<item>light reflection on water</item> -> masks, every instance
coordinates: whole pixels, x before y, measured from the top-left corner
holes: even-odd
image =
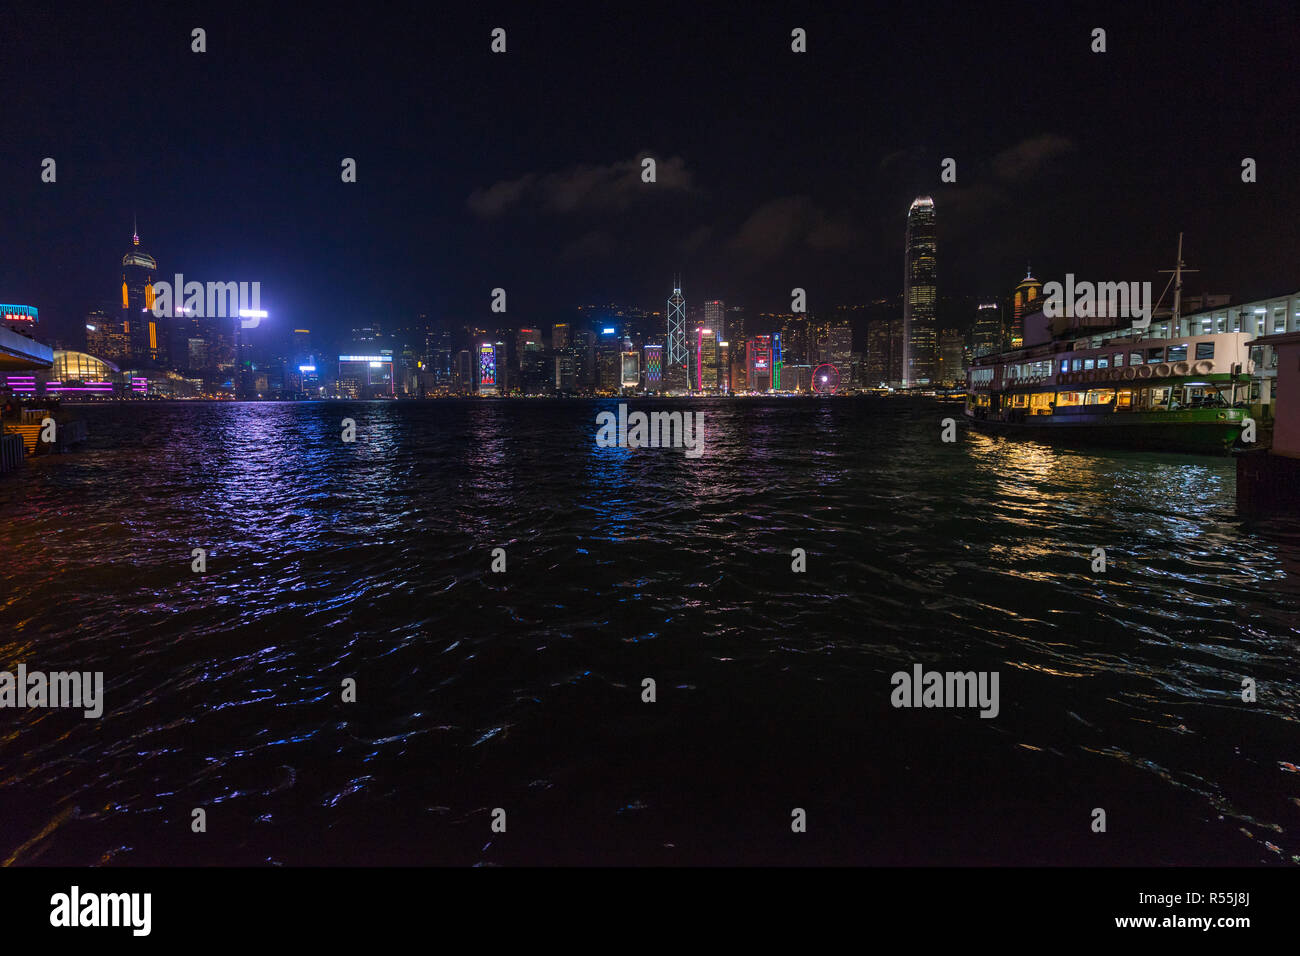
[[[705,410],[706,454],[595,447],[595,415],[617,401],[87,407],[91,446],[0,481],[0,668],[104,669],[110,704],[100,722],[50,712],[3,711],[0,856],[19,862],[1045,862],[1050,863],[1295,862],[1300,788],[1296,674],[1300,533],[1287,524],[1246,525],[1233,514],[1234,472],[1230,459],[1066,450],[963,432],[957,444],[940,443],[938,421],[951,410],[878,401],[713,402],[670,407]],[[889,708],[889,674],[917,662],[936,669],[998,669],[1004,698],[998,719]],[[241,837],[219,848],[164,838],[199,804],[231,807]],[[761,838],[764,819],[812,801],[828,826],[795,850]],[[482,807],[508,803],[537,826],[483,852]],[[1108,805],[1127,835],[1102,847],[1063,821]],[[661,702],[640,704],[640,680],[655,674]],[[358,679],[359,703],[339,703],[342,678]],[[207,575],[190,573],[193,547],[209,549]],[[508,572],[490,573],[491,548],[507,548]],[[1107,548],[1108,573],[1091,573],[1091,548]],[[1245,676],[1259,682],[1258,703],[1239,702]],[[357,420],[357,442],[339,441],[343,417]],[[792,549],[806,549],[808,572],[791,573]]]

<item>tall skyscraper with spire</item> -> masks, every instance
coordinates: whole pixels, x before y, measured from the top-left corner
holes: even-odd
[[[903,335],[903,385],[908,386],[927,385],[937,381],[938,365],[938,342],[936,320],[936,270],[937,240],[934,201],[930,196],[917,197],[910,206],[906,230]]]
[[[133,229],[132,244],[122,259],[121,305],[123,325],[131,344],[131,357],[134,361],[157,365],[166,364],[168,351],[168,329],[162,324],[166,321],[153,315],[154,295],[152,276],[158,272],[156,260],[141,247],[137,221],[133,215]]]

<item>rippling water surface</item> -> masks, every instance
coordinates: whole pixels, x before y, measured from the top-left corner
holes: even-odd
[[[955,445],[939,442],[939,420],[956,409],[876,400],[630,403],[705,411],[706,454],[594,447],[595,414],[616,402],[438,402],[86,407],[90,445],[0,478],[0,670],[103,670],[107,705],[98,721],[68,711],[0,710],[0,860],[13,864],[474,863],[1288,864],[1300,863],[1300,692],[1300,531],[1282,522],[1248,524],[1234,515],[1231,459],[1060,449],[963,432]],[[892,709],[890,674],[916,665],[1000,673],[1000,711]],[[191,572],[191,549],[208,549],[207,574]],[[357,443],[340,442],[341,418],[357,420]],[[1091,572],[1092,548],[1107,548],[1108,572]],[[191,833],[191,811],[206,808],[207,833]],[[1240,701],[1244,677],[1257,681],[1258,703]],[[807,833],[790,832],[794,807],[807,811]],[[792,573],[792,549],[807,551],[807,573]],[[489,571],[495,547],[506,549],[506,573]],[[643,678],[657,681],[657,702],[641,702]],[[492,809],[506,810],[507,832],[491,832]],[[357,703],[341,702],[344,679],[356,679]],[[1094,807],[1106,810],[1106,833],[1091,832]]]

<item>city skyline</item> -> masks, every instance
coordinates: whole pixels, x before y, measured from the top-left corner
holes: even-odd
[[[508,289],[513,326],[563,322],[577,302],[663,303],[663,276],[680,271],[689,294],[777,312],[792,287],[805,288],[814,311],[898,295],[897,249],[902,213],[913,196],[933,195],[941,210],[942,288],[964,297],[999,296],[1030,260],[1040,278],[1075,273],[1147,275],[1166,265],[1171,238],[1182,230],[1206,290],[1250,299],[1283,290],[1300,236],[1300,190],[1285,170],[1297,136],[1287,123],[1260,125],[1221,107],[1210,130],[1196,98],[1163,95],[1152,115],[1132,116],[1121,77],[1136,68],[1167,88],[1187,77],[1190,64],[1248,33],[1256,68],[1216,72],[1222,103],[1270,97],[1281,116],[1296,92],[1265,84],[1274,57],[1281,68],[1286,46],[1248,21],[1209,12],[1212,25],[1169,23],[1148,11],[1107,16],[1110,49],[1092,54],[1086,28],[1066,17],[1033,20],[1033,33],[1059,50],[1063,75],[1086,71],[1095,90],[1086,105],[1072,103],[1067,78],[1037,74],[1027,83],[1011,36],[970,13],[930,20],[907,10],[807,16],[808,54],[791,54],[785,19],[764,13],[722,32],[705,11],[635,25],[644,43],[616,51],[536,15],[501,13],[511,29],[508,53],[494,57],[482,21],[458,11],[437,22],[380,13],[347,37],[327,24],[305,36],[288,14],[262,11],[246,23],[227,10],[212,13],[207,53],[190,52],[188,15],[166,10],[154,26],[157,68],[202,96],[177,102],[169,84],[151,90],[151,112],[169,118],[151,143],[132,139],[129,108],[99,100],[80,81],[91,67],[130,70],[128,26],[98,12],[53,36],[43,11],[6,14],[26,57],[47,61],[57,81],[23,85],[11,106],[14,124],[43,132],[30,152],[5,151],[4,241],[0,278],[4,299],[41,305],[46,326],[66,336],[88,310],[113,304],[105,248],[118,248],[132,216],[162,267],[204,279],[261,281],[269,310],[290,327],[308,325],[331,337],[368,322],[424,313],[466,323],[486,318],[493,288]],[[555,75],[537,91],[521,80],[541,70],[541,48],[583,47],[591,70],[645,57],[651,84],[584,89],[582,116],[552,115],[543,104],[580,81]],[[266,98],[267,78],[291,65],[337,77],[333,62],[343,47],[360,59],[381,54],[416,83],[394,89],[362,74],[311,88],[295,81]],[[928,45],[911,59],[871,57],[852,36],[912,35],[924,20]],[[761,94],[770,104],[771,130],[727,118],[726,98]],[[906,91],[893,106],[876,102],[861,116],[844,76]],[[983,88],[957,91],[926,67],[940,57],[950,70],[979,74]],[[706,83],[686,69],[710,52],[726,70]],[[326,88],[336,97],[328,129],[313,123]],[[801,169],[809,147],[829,156],[813,177]],[[1240,164],[1247,155],[1260,165],[1257,182],[1241,182]],[[45,157],[58,161],[57,182],[40,180]],[[356,183],[341,182],[343,159],[356,160]],[[645,158],[656,159],[656,182],[641,181]],[[945,159],[955,160],[955,183],[942,179]],[[378,128],[401,130],[394,143],[373,135]],[[449,134],[473,149],[450,152]],[[279,40],[296,37],[292,62]]]

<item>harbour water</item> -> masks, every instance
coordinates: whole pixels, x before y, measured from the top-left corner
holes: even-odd
[[[675,449],[596,447],[596,416],[617,401],[105,405],[80,408],[91,438],[78,454],[37,458],[0,480],[0,669],[103,671],[106,704],[98,720],[68,710],[0,709],[0,860],[13,864],[1283,864],[1300,864],[1300,648],[1300,528],[1282,521],[1247,523],[1235,514],[1231,458],[1057,448],[972,432],[955,407],[872,399],[630,403],[633,408],[703,410],[706,446],[697,459]],[[892,673],[924,669],[999,673],[1000,712],[891,707]],[[958,419],[958,441],[940,442],[942,417]],[[356,442],[340,441],[342,418],[357,421]],[[806,811],[807,832],[791,832],[793,809]],[[206,573],[191,570],[194,548],[206,549]],[[192,832],[193,809],[206,810],[206,833]],[[1243,678],[1255,680],[1257,701],[1242,702]],[[1106,548],[1107,571],[1092,570],[1095,547]],[[493,548],[505,549],[505,572],[492,572]],[[505,810],[506,833],[492,831],[493,809]],[[806,552],[806,572],[792,571],[794,548]],[[642,701],[644,678],[656,681],[656,701]],[[341,700],[346,678],[356,680],[356,702]]]

